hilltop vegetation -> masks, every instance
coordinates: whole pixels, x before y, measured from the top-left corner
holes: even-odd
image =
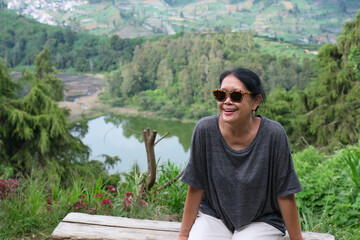
[[[109,71],[117,68],[119,63],[130,61],[132,58],[133,51],[136,45],[140,44],[144,41],[140,38],[130,39],[121,39],[117,36],[110,37],[93,35],[85,33],[80,33],[58,27],[49,26],[10,12],[0,11],[0,18],[4,20],[0,27],[0,57],[4,58],[8,67],[13,68],[20,65],[34,65],[34,61],[37,54],[44,49],[45,45],[49,49],[57,69],[74,69],[81,72],[104,71]]]
[[[67,28],[65,29],[42,24],[23,16],[19,16],[14,13],[5,11],[0,11],[0,18],[4,20],[0,28],[0,57],[4,58],[8,67],[13,68],[20,66],[26,66],[33,65],[35,57],[46,46],[51,53],[56,68],[67,71],[90,72],[104,72],[116,69],[121,65],[128,63],[132,60],[134,50],[137,45],[141,46],[147,39],[143,38],[123,39],[116,35],[109,36],[111,37],[94,35],[87,33],[73,31]],[[256,37],[254,40],[259,47],[259,51],[275,54],[280,52],[289,56],[296,55],[300,58],[310,56],[305,54],[304,49],[309,48],[316,49],[318,45],[297,45],[267,38]],[[147,38],[153,42],[161,40],[161,35],[160,37]],[[172,39],[182,36],[183,32],[169,37]],[[187,36],[194,36],[197,34],[191,34]]]
[[[67,11],[51,8],[43,9],[46,13],[51,15],[58,25],[82,32],[86,31],[98,35],[111,35],[116,34],[123,38],[132,38],[138,36],[151,36],[160,34],[164,35],[182,32],[218,32],[230,27],[233,31],[250,30],[260,35],[276,38],[280,38],[286,41],[306,43],[321,43],[330,42],[334,43],[343,26],[344,22],[354,18],[360,7],[360,2],[356,0],[319,0],[315,1],[307,0],[276,1],[270,0],[213,0],[209,1],[193,0],[168,0],[164,1],[154,0],[90,0],[88,4],[77,6]],[[18,8],[12,9],[20,11],[28,6],[19,0],[20,4]]]

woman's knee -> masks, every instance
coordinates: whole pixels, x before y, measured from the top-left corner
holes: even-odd
[[[266,223],[262,222],[254,222],[241,228],[234,233],[232,240],[244,240],[242,239],[251,240],[279,240],[283,238],[283,234],[281,231],[274,227]]]
[[[206,214],[199,212],[197,217],[193,225],[189,235],[189,240],[223,240],[231,240],[232,234],[226,227],[221,220]]]

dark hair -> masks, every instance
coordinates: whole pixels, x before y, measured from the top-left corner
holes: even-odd
[[[239,79],[246,87],[253,94],[251,94],[254,99],[258,94],[262,95],[263,101],[265,101],[265,93],[262,86],[260,79],[254,72],[246,68],[239,67],[234,69],[224,71],[220,76],[220,85],[221,85],[224,78],[230,75],[232,75]]]

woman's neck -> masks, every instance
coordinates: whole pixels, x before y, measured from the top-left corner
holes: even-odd
[[[226,122],[219,118],[219,124],[220,130],[223,137],[229,146],[236,150],[240,150],[246,148],[254,139],[258,131],[261,122],[261,118],[252,116],[250,116],[250,119],[235,124]]]

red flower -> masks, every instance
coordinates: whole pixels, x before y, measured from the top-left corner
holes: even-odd
[[[4,198],[9,196],[11,192],[14,192],[18,186],[18,183],[16,179],[10,179],[7,181],[4,179],[0,179],[0,199],[4,199]]]
[[[8,180],[11,190],[12,191],[13,191],[18,187],[18,183],[16,179],[9,179],[9,182]]]
[[[90,208],[88,210],[89,215],[90,214],[96,214],[96,209]]]
[[[73,206],[74,210],[78,210],[87,206],[82,200],[75,202]]]
[[[134,196],[134,193],[130,192],[128,192],[124,194],[128,197]]]
[[[144,206],[148,207],[149,204],[146,202],[142,200],[138,202],[139,207],[140,206]]]
[[[113,206],[113,202],[112,204],[111,200],[107,199],[103,199],[105,200],[102,200],[101,205],[103,206],[104,205],[108,205],[106,206],[112,207]]]
[[[109,192],[113,191],[117,191],[116,190],[113,186],[109,185],[105,188],[109,188],[108,189]]]
[[[87,197],[83,195],[79,195],[80,200],[81,199],[85,199]]]
[[[98,194],[100,193],[96,193],[94,196],[97,198],[98,196],[100,198],[104,196],[102,193]]]

